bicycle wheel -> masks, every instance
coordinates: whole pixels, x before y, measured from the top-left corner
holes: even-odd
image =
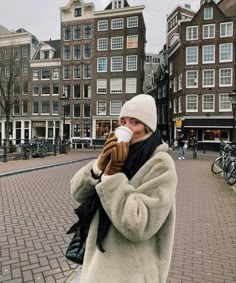
[[[236,173],[235,160],[234,160],[230,161],[230,162],[226,168],[224,173],[224,177],[226,181],[229,185],[234,185],[236,182]]]
[[[211,169],[212,173],[217,174],[221,174],[219,173],[223,172],[223,161],[221,156],[217,157],[216,159],[212,164]]]

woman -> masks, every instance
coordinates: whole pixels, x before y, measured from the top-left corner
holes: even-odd
[[[175,195],[177,180],[174,162],[167,152],[168,146],[163,142],[157,127],[157,117],[155,101],[150,95],[139,94],[124,104],[120,113],[120,124],[129,128],[134,133],[130,143],[124,142],[117,143],[117,138],[113,135],[107,140],[101,153],[97,160],[91,162],[77,172],[71,181],[71,191],[74,199],[83,205],[91,200],[90,205],[84,206],[81,215],[83,219],[89,219],[89,228],[84,259],[81,276],[79,283],[166,283],[171,257],[175,225]],[[87,210],[91,210],[91,206],[96,208],[94,214],[89,212],[85,215]]]

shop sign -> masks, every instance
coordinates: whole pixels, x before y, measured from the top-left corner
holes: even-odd
[[[176,118],[176,127],[182,127],[182,119],[180,118]]]

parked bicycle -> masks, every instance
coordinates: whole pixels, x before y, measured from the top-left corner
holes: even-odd
[[[212,163],[211,170],[214,174],[218,174],[223,173],[224,178],[226,182],[230,185],[234,185],[236,182],[236,145],[235,145],[222,142],[220,144],[220,156],[216,158],[216,160]]]

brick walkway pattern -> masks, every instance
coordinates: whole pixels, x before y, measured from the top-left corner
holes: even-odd
[[[40,283],[69,282],[73,278],[78,267],[74,264],[66,260],[64,254],[71,236],[66,235],[66,231],[76,220],[73,210],[77,205],[72,199],[70,193],[70,180],[79,168],[89,161],[75,162],[81,159],[97,157],[98,151],[75,151],[65,155],[40,159],[40,158],[22,161],[14,161],[0,164],[0,174],[32,168],[39,168],[34,171],[0,177],[0,282],[13,283],[29,283],[36,282]],[[191,160],[191,154],[186,155],[186,160],[177,160],[177,152],[169,152],[175,160],[179,180],[176,198],[177,202],[177,219],[175,240],[170,271],[167,283],[231,283],[236,282],[236,249],[235,245],[236,233],[236,196],[234,191],[226,184],[221,176],[211,174],[210,166],[215,156],[199,154],[198,160]],[[65,162],[70,163],[50,168],[50,164],[61,164]],[[39,169],[45,165],[49,168],[43,169]]]

